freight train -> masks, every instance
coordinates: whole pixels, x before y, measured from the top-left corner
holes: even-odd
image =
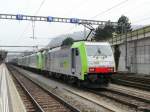
[[[111,76],[115,71],[115,65],[113,53],[110,44],[106,42],[94,42],[81,41],[77,42],[74,42],[71,46],[67,47],[59,47],[47,50],[30,55],[22,57],[15,59],[15,63],[20,66],[28,67],[30,68],[49,72],[49,75],[54,77],[56,78],[60,78],[66,81],[71,83],[75,83],[79,86],[95,87],[97,88],[98,87],[107,86],[109,83]]]

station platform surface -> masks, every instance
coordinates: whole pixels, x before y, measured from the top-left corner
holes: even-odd
[[[0,112],[26,112],[24,105],[22,101],[16,88],[12,79],[12,77],[9,72],[5,64],[3,62],[0,66]]]

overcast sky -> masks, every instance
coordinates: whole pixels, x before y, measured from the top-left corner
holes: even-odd
[[[150,0],[0,0],[0,13],[7,14],[15,14],[36,15],[45,16],[64,17],[69,18],[67,17],[75,18],[90,19],[106,21],[109,20],[116,22],[122,14],[128,17],[129,18],[131,23],[135,25],[148,25],[150,22]],[[0,20],[0,45],[46,45],[49,43],[50,39],[62,34],[71,33],[77,31],[83,31],[83,27],[78,26],[78,25],[59,23],[35,22],[35,36],[38,38],[34,40],[30,38],[32,35],[32,26],[31,22],[27,21],[2,20]],[[8,48],[6,49],[13,50],[21,50],[23,49],[15,48]],[[26,49],[28,48],[23,48]]]

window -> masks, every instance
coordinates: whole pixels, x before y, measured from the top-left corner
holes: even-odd
[[[112,55],[112,51],[110,46],[108,45],[87,45],[87,55],[90,56],[111,56]]]
[[[79,52],[77,48],[75,49],[76,51],[76,56],[80,55],[79,54]]]

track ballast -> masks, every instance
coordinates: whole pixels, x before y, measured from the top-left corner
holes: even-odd
[[[53,94],[49,91],[43,88],[39,85],[38,85],[31,80],[26,77],[21,73],[14,68],[9,66],[9,69],[12,75],[15,79],[17,81],[16,83],[19,89],[21,86],[22,90],[18,93],[21,93],[21,96],[25,104],[26,110],[29,112],[79,112],[79,110],[64,101],[64,100],[57,96]],[[24,90],[25,94],[23,92]]]

